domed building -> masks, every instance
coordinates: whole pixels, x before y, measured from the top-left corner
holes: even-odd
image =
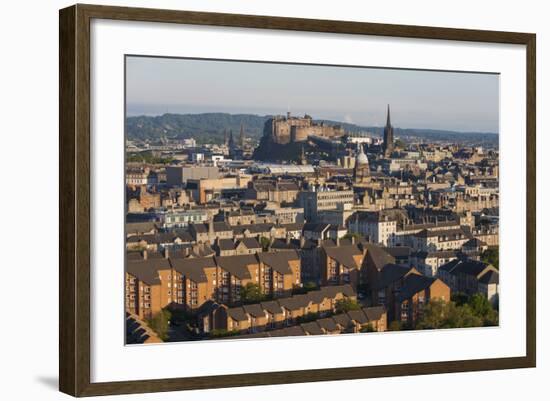
[[[357,151],[355,159],[355,164],[353,174],[353,178],[355,183],[365,183],[370,182],[370,170],[369,161],[367,155],[364,153],[362,145],[359,142],[357,145]]]

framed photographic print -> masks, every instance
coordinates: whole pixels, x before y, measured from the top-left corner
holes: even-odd
[[[536,359],[535,268],[535,34],[179,11],[76,5],[60,11],[60,391],[76,396],[132,393],[534,367]]]

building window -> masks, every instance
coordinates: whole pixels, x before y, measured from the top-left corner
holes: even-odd
[[[409,313],[409,309],[407,301],[401,304],[401,320],[408,320]]]

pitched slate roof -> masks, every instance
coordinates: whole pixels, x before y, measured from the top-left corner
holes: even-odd
[[[215,261],[213,257],[206,257],[202,258],[170,258],[170,261],[175,270],[181,273],[191,280],[198,283],[201,282],[207,282],[208,280],[204,271],[204,268],[212,267],[216,267]]]
[[[289,261],[294,260],[300,260],[298,253],[294,250],[288,250],[290,251],[268,252],[263,252],[258,254],[260,261],[269,266],[274,270],[282,274],[293,274],[289,264]]]
[[[125,225],[127,235],[128,234],[136,233],[139,234],[149,232],[154,229],[157,229],[156,223],[152,222],[133,222],[135,223],[130,222]]]
[[[368,320],[371,321],[375,320],[379,320],[386,311],[384,307],[382,306],[377,306],[375,307],[368,307],[362,308],[362,310],[365,314],[366,315]]]
[[[299,231],[303,230],[304,223],[288,223],[284,224],[280,224],[281,227],[286,229],[288,231]]]
[[[274,314],[278,314],[283,312],[281,305],[276,301],[266,301],[260,303],[260,306],[264,309],[270,313]]]
[[[459,260],[454,260],[443,265],[438,269],[443,269],[443,271],[446,271],[451,274],[463,274],[478,277],[485,269],[491,265],[481,261],[477,261],[472,259],[461,259]]]
[[[274,226],[273,224],[263,223],[258,223],[260,224],[244,225],[239,225],[231,226],[232,231],[233,230],[234,235],[243,235],[244,231],[248,230],[249,232],[253,234],[257,234],[265,232],[269,232]]]
[[[350,246],[328,247],[322,247],[326,253],[330,258],[335,260],[342,265],[351,268],[359,268],[360,266],[353,257],[355,255],[362,255],[362,251],[355,245],[348,245]]]
[[[446,272],[451,273],[455,268],[458,265],[463,262],[459,259],[455,259],[453,260],[448,262],[442,265],[438,268],[438,272]]]
[[[285,240],[279,239],[275,239],[271,245],[270,246],[271,249],[283,249],[281,250],[288,249],[300,249],[300,241],[298,240],[291,240],[288,244]]]
[[[251,265],[258,264],[258,262],[255,255],[246,255],[217,256],[215,258],[219,266],[224,270],[241,280],[246,279],[250,279],[251,277],[250,273],[246,265]]]
[[[319,233],[323,232],[328,229],[330,228],[330,224],[322,223],[305,223],[303,227],[303,232],[307,231]]]
[[[251,304],[249,305],[244,305],[243,307],[246,313],[256,318],[261,317],[265,317],[265,313],[260,304]]]
[[[214,226],[213,225],[214,232],[225,232],[232,231],[231,227],[227,222],[223,221],[219,222],[215,221],[213,222]],[[201,223],[197,224],[193,223],[191,225],[197,233],[205,233],[209,232],[209,225],[204,223]]]
[[[352,310],[347,312],[347,314],[351,320],[355,321],[360,324],[364,324],[368,323],[368,319],[364,312],[361,310]]]
[[[217,244],[218,248],[222,251],[228,251],[235,250],[235,245],[232,239],[218,239]]]
[[[321,330],[321,329],[317,323],[317,322],[314,321],[312,322],[303,323],[300,325],[306,334],[313,335],[321,335],[325,333]]]
[[[341,313],[343,314],[339,314],[332,316],[332,318],[335,322],[337,324],[341,326],[345,329],[351,326],[352,322],[350,318],[346,313]]]
[[[490,270],[485,273],[479,278],[479,282],[480,282],[484,284],[498,284],[499,282],[499,272],[493,271],[494,270]]]
[[[383,267],[380,276],[375,289],[380,289],[384,288],[393,283],[401,279],[406,275],[414,269],[408,266],[393,264],[388,264]]]
[[[361,245],[366,249],[366,257],[367,261],[370,261],[379,272],[386,264],[395,263],[395,258],[392,256],[381,247],[377,245],[373,244],[365,244]]]
[[[239,240],[237,245],[242,243],[246,248],[251,249],[257,249],[262,247],[256,238],[247,237],[240,240]]]
[[[430,287],[438,278],[431,277],[415,274],[410,274],[406,277],[405,277],[403,285],[399,293],[396,298],[398,302],[401,302],[412,297],[415,294]]]
[[[389,247],[385,248],[385,251],[389,254],[394,257],[406,257],[410,256],[412,252],[412,248],[405,246],[396,246],[394,247]]]
[[[237,307],[233,308],[229,308],[227,311],[228,316],[237,321],[247,321],[248,317],[243,307]]]
[[[331,286],[326,286],[322,287],[318,290],[314,291],[308,293],[308,295],[312,293],[319,292],[330,298],[334,298],[337,293],[342,293],[348,297],[355,296],[356,294],[353,288],[350,284],[343,284],[345,285]]]
[[[305,334],[305,333],[302,327],[298,325],[297,326],[293,326],[283,329],[282,329],[284,333],[285,336],[300,336]]]
[[[163,258],[157,259],[150,259],[142,260],[131,259],[127,260],[126,267],[126,272],[130,274],[140,280],[150,285],[156,284],[160,282],[158,272],[159,269],[170,269],[170,264],[168,260]]]
[[[278,299],[278,301],[281,306],[291,311],[298,310],[307,306],[312,300],[304,294],[300,295],[295,295],[291,297]]]
[[[329,317],[330,318],[325,318],[319,319],[316,321],[320,328],[329,331],[334,331],[338,330],[337,324],[333,318]]]

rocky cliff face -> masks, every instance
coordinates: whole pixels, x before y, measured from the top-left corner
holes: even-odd
[[[299,159],[301,152],[301,146],[298,142],[276,143],[279,139],[273,135],[272,127],[273,119],[268,119],[265,124],[263,134],[260,140],[259,146],[255,150],[253,154],[253,159],[262,161],[285,162],[291,162]]]

